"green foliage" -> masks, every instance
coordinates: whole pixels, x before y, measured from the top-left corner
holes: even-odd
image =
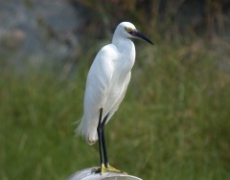
[[[186,35],[188,32],[192,32],[193,34],[209,38],[216,35],[221,36],[228,36],[229,29],[228,16],[230,10],[229,1],[220,1],[216,0],[210,1],[203,1],[195,0],[191,1],[181,0],[176,1],[166,0],[99,0],[95,1],[91,0],[70,0],[74,5],[80,9],[84,17],[83,22],[87,28],[84,28],[83,34],[85,31],[89,35],[93,35],[99,37],[103,37],[110,32],[112,26],[115,28],[118,23],[124,21],[129,21],[135,24],[137,28],[139,28],[148,34],[153,34],[162,38],[163,39],[180,34]],[[90,36],[88,40],[92,39]]]
[[[203,179],[228,179],[230,175],[230,131],[230,110],[230,100],[229,96],[230,76],[228,72],[221,70],[213,55],[213,51],[205,43],[186,45],[171,41],[159,43],[155,46],[142,45],[137,47],[137,59],[133,72],[133,76],[125,99],[118,111],[106,127],[110,163],[116,167],[144,179]],[[98,165],[99,160],[97,146],[88,146],[82,138],[75,137],[74,130],[78,126],[74,123],[82,116],[82,105],[86,76],[90,65],[86,63],[86,59],[82,56],[78,61],[76,72],[66,75],[61,67],[50,68],[38,67],[32,67],[28,64],[26,68],[32,71],[26,75],[19,74],[11,67],[1,67],[0,72],[0,172],[0,179],[4,180],[11,179],[64,179],[75,171]]]

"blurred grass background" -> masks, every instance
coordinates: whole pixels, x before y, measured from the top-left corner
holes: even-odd
[[[229,60],[229,43],[226,39],[222,38],[223,32],[211,37],[209,27],[200,34],[185,28],[182,33],[176,28],[172,31],[162,31],[166,26],[158,26],[153,32],[152,27],[157,26],[155,17],[158,13],[153,13],[150,17],[154,17],[150,29],[141,18],[145,19],[144,15],[134,21],[138,24],[137,28],[155,40],[155,46],[151,46],[142,42],[137,43],[137,56],[130,85],[125,99],[117,112],[106,127],[106,133],[110,161],[111,165],[144,179],[192,179],[222,180],[230,178],[230,104],[229,91],[230,87]],[[52,64],[41,64],[34,66],[29,63],[22,64],[29,72],[22,73],[17,71],[14,66],[8,65],[6,57],[1,57],[0,80],[0,180],[14,179],[64,179],[74,172],[88,167],[97,166],[99,161],[98,145],[88,146],[82,138],[75,137],[74,130],[78,126],[74,123],[82,116],[83,97],[86,77],[92,61],[100,46],[105,43],[104,38],[92,39],[97,20],[94,25],[91,21],[87,33],[91,32],[87,50],[82,49],[76,61],[63,64],[58,63]],[[88,1],[77,1],[86,9],[95,7],[95,14],[103,12],[109,14],[106,10],[108,6]],[[138,17],[130,1],[124,1],[124,13],[129,11],[129,18]],[[166,21],[167,28],[176,24]],[[105,24],[114,17],[106,16]],[[106,43],[110,41],[112,35],[108,33]],[[145,12],[140,6],[140,12]],[[67,67],[71,64],[71,71]],[[100,39],[100,43],[95,42]]]

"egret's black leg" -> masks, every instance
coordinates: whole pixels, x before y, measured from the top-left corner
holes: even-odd
[[[102,142],[103,154],[105,167],[108,168],[108,156],[106,146],[105,138],[104,134],[104,130],[105,124],[107,120],[109,114],[107,114],[103,120],[101,124],[102,130],[102,138],[101,136],[102,140],[101,138]]]
[[[106,172],[116,172],[121,173],[121,171],[109,165],[108,160],[108,158],[106,148],[104,133],[104,129],[107,119],[109,115],[108,113],[102,121],[103,113],[103,108],[100,109],[99,120],[97,129],[99,144],[100,159],[101,167],[97,169],[94,170],[94,172],[98,173],[100,172],[102,174]]]
[[[102,120],[102,116],[103,110],[102,108],[100,109],[99,120],[97,130],[99,143],[99,147],[100,159],[100,163],[102,166],[103,162],[103,144],[102,139],[103,139],[102,135],[103,137],[102,128],[102,124],[101,126],[102,122],[101,124]]]

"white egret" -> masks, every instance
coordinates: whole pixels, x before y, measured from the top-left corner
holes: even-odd
[[[104,126],[110,119],[117,110],[120,104],[124,98],[131,76],[131,70],[134,64],[136,55],[135,51],[135,47],[130,38],[139,38],[153,44],[149,39],[138,31],[132,23],[128,22],[121,22],[117,27],[115,31],[113,36],[112,43],[105,46],[99,51],[94,60],[88,74],[87,79],[85,92],[84,99],[84,113],[79,126],[77,132],[85,137],[88,144],[93,145],[98,139],[99,141],[100,160],[101,166],[97,171],[102,173],[110,171],[116,172],[120,172],[120,171],[110,166],[109,167],[108,159],[105,142],[104,133]]]

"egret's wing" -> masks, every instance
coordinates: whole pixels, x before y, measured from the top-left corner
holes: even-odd
[[[114,59],[115,59],[117,55],[114,51],[113,45],[107,45],[99,51],[90,69],[87,79],[85,95],[84,103],[85,105],[85,110],[90,109],[91,110],[86,110],[91,112],[94,111],[99,111],[99,109],[103,107],[103,104],[107,96],[106,96],[109,89],[114,69]],[[89,108],[90,105],[93,108]]]
[[[100,108],[102,108],[106,100],[112,77],[114,69],[114,61],[117,57],[116,50],[114,46],[112,45],[108,45],[104,47],[98,52],[98,53],[89,71],[86,84],[85,96],[84,97],[84,114],[80,125],[78,129],[79,132],[86,137],[87,141],[90,143],[92,143],[97,140],[97,135],[96,131],[98,123],[99,116],[99,112]]]

